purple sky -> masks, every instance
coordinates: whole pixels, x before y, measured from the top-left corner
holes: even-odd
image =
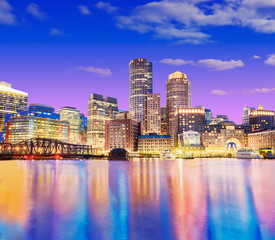
[[[230,8],[227,1],[216,1],[222,11],[214,10],[213,2],[205,1],[197,5],[188,1],[162,0],[150,6],[150,1],[133,1],[124,4],[115,2],[93,3],[84,0],[79,2],[90,11],[85,11],[72,1],[66,2],[62,0],[53,8],[48,4],[31,5],[26,1],[0,0],[1,3],[9,4],[10,8],[0,6],[0,80],[12,83],[14,88],[29,92],[29,103],[40,103],[53,105],[57,109],[64,106],[76,107],[86,114],[89,94],[95,93],[118,98],[120,110],[128,110],[128,63],[133,58],[144,57],[153,62],[153,91],[161,94],[161,103],[165,106],[165,83],[169,75],[177,70],[186,73],[192,84],[192,105],[204,105],[212,110],[214,115],[224,114],[237,123],[241,123],[242,111],[243,106],[251,106],[258,107],[261,101],[266,109],[274,109],[275,83],[274,85],[275,66],[275,25],[270,17],[275,5],[269,1],[262,1],[260,7],[252,0],[247,0],[235,7],[249,12],[251,18],[265,20],[268,25],[258,26],[254,21],[248,26],[239,11],[236,13],[240,20],[236,22],[227,15],[226,9]],[[182,7],[183,2],[201,11],[207,19],[205,23],[200,22],[194,13],[186,18],[192,19],[194,26],[187,24],[186,19],[177,19],[176,9]],[[208,15],[203,12],[206,6],[214,11]],[[219,24],[208,18],[212,16],[221,20]],[[166,16],[170,25],[157,17]],[[252,13],[251,9],[262,12],[260,14]],[[151,23],[153,16],[158,22]],[[145,17],[141,22],[139,14]],[[221,22],[226,16],[228,22]],[[172,10],[175,10],[175,15],[171,15]]]

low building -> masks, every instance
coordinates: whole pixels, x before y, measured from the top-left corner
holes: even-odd
[[[29,111],[23,111],[6,117],[7,121],[6,126],[6,142],[11,143],[15,143],[33,138],[44,138],[58,140],[65,142],[69,142],[70,136],[70,124],[67,122],[58,120],[60,119],[59,114],[55,113],[54,114],[54,110],[51,106],[39,104],[33,104],[29,106]]]
[[[139,123],[133,120],[129,119],[115,119],[117,120],[112,120],[106,121],[105,126],[105,150],[109,152],[111,150],[117,148],[122,148],[128,151],[129,152],[136,152],[138,149],[138,136],[140,135],[141,131],[141,123]]]
[[[248,134],[248,147],[253,149],[258,150],[262,148],[270,148],[274,149],[275,147],[275,129],[262,131]]]
[[[246,147],[246,135],[249,133],[240,125],[236,125],[234,122],[230,121],[223,121],[216,125],[210,125],[206,127],[205,126],[205,130],[201,135],[202,143],[205,148],[211,150],[224,150],[234,148],[239,148]]]
[[[130,111],[121,111],[116,115],[116,119],[130,119],[129,112]]]
[[[185,132],[181,134],[179,134],[178,138],[179,142],[178,146],[200,146],[201,144],[201,138],[199,133],[195,131],[190,130],[190,131]]]
[[[170,135],[144,135],[138,137],[138,152],[142,154],[160,154],[162,151],[167,150],[171,150],[172,148]]]

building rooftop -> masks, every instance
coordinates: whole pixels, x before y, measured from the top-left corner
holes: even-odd
[[[6,82],[2,81],[0,81],[0,91],[2,91],[12,93],[19,94],[23,95],[28,96],[28,93],[14,89],[13,90],[12,85]]]
[[[143,139],[148,138],[170,138],[170,135],[143,135],[141,136],[137,137]]]

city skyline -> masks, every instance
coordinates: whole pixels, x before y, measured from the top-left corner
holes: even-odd
[[[242,123],[242,111],[244,106],[257,107],[261,101],[267,109],[274,109],[274,74],[275,66],[273,46],[275,28],[270,14],[275,5],[273,1],[241,1],[230,6],[225,0],[215,4],[220,8],[216,11],[210,1],[182,2],[168,0],[156,2],[150,1],[133,1],[121,4],[114,2],[93,2],[81,1],[77,3],[61,1],[54,9],[49,3],[7,0],[1,0],[0,9],[0,49],[1,53],[0,80],[11,83],[16,88],[29,93],[29,103],[37,102],[52,105],[57,109],[66,106],[72,106],[87,114],[87,102],[91,93],[96,93],[117,98],[121,110],[128,110],[128,65],[130,60],[144,57],[153,63],[154,92],[161,94],[161,106],[165,105],[165,83],[171,73],[178,71],[185,73],[192,83],[192,105],[204,105],[213,111],[213,115],[220,114],[228,115],[229,119],[238,123]],[[178,19],[176,11],[169,13],[169,5],[182,12],[188,6],[199,14],[206,23],[201,22],[195,12],[192,17],[185,13],[185,19]],[[143,22],[137,17],[140,11],[144,14],[147,10],[156,20],[155,24],[151,18],[145,18]],[[250,21],[246,24],[241,15],[243,9],[247,10]],[[204,11],[206,5],[213,11],[211,16]],[[237,21],[232,19],[226,10],[234,12]],[[170,24],[165,25],[161,16],[165,16]],[[140,29],[133,28],[135,22]]]

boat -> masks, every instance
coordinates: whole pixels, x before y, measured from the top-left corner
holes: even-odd
[[[175,159],[175,155],[169,150],[164,150],[163,152],[162,150],[161,159]]]
[[[259,154],[258,153],[258,152],[251,149],[245,149],[241,148],[243,149],[238,149],[236,154],[236,158],[241,159],[263,159],[263,156]]]

